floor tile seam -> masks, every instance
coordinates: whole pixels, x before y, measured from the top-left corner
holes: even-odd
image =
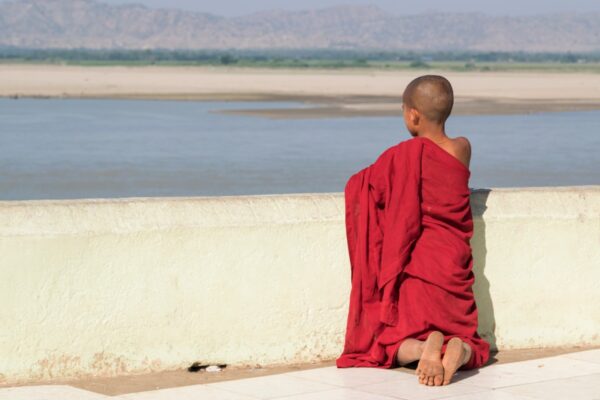
[[[231,394],[244,396],[252,400],[263,400],[262,398],[253,396],[248,394],[229,390],[222,388],[212,387],[208,388],[207,384],[193,384],[195,385],[179,386],[180,387],[167,388],[138,392],[128,393],[110,397],[108,398],[119,399],[126,399],[126,396],[135,394],[150,393],[160,391],[164,391],[177,389],[186,388],[193,386],[200,386],[201,389],[205,389],[211,391],[222,392],[226,394]]]
[[[545,394],[544,397],[539,397],[531,395],[521,394],[516,394],[517,396],[522,397],[525,399],[538,400],[547,400],[547,396]],[[500,393],[515,395],[515,393],[505,390],[511,388],[509,387],[506,387],[502,388],[494,389],[494,391],[496,391]],[[516,386],[520,386],[522,385],[518,385]]]
[[[600,360],[596,361],[583,360],[583,359],[571,356],[572,355],[562,355],[561,357],[569,358],[571,360],[575,360],[585,362],[591,364],[596,365],[600,364]]]
[[[596,366],[600,363],[600,360],[594,361],[583,360],[579,358],[574,357],[570,354],[560,354],[555,356],[526,360],[521,361],[517,361],[510,363],[505,363],[497,365],[504,367],[513,365],[518,364],[528,364],[548,362],[554,360],[562,360],[566,358],[572,361],[577,361],[585,363]]]
[[[492,389],[490,388],[484,388],[479,386],[469,385],[479,390],[473,391],[472,391],[468,393],[458,394],[456,393],[451,395],[445,396],[447,395],[441,395],[444,397],[436,397],[430,400],[436,400],[445,398],[449,398],[459,396],[466,394],[472,394],[485,392],[492,391]],[[366,393],[380,395],[380,394],[363,390],[361,390],[357,387],[353,389],[355,389],[364,393]],[[401,397],[392,397],[396,400],[412,400],[409,398]],[[455,383],[455,385],[459,385],[457,384]]]
[[[399,376],[386,378],[376,382],[367,383],[363,384],[349,386],[326,382],[321,381],[313,378],[297,376],[294,375],[293,377],[296,378],[309,381],[311,382],[324,384],[334,386],[337,388],[343,388],[352,389],[359,386],[375,384],[396,380],[408,380],[413,376],[402,377],[404,376]]]
[[[267,400],[282,400],[290,398],[296,396],[301,395],[305,395],[316,393],[324,393],[337,390],[344,389],[352,391],[355,391],[354,388],[344,387],[335,387],[333,388],[319,391],[315,392],[309,392],[298,394],[294,394],[276,397],[272,398],[268,398]],[[399,398],[392,397],[385,395],[375,394],[375,395],[382,397],[383,400],[409,400],[411,399]],[[356,391],[358,392],[362,393],[366,393],[368,392],[361,391]],[[374,394],[375,393],[368,393],[370,394]]]
[[[249,394],[223,388],[211,387],[210,389],[218,392],[220,391],[226,393],[248,397],[249,399],[256,400],[265,400],[265,398],[261,397],[257,397]]]
[[[454,385],[461,386],[465,385],[470,386],[475,386],[480,387],[482,386],[475,385],[467,382],[463,382],[463,380],[460,381],[452,383]],[[377,382],[365,384],[358,385],[353,387],[354,388],[378,384],[393,380],[393,379],[384,381],[380,382]],[[417,383],[418,379],[415,375],[415,383],[416,381]],[[405,378],[401,380],[404,381],[409,379]],[[420,382],[419,385],[422,385]],[[423,385],[423,386],[427,386],[425,385]]]
[[[552,358],[545,358],[518,362],[514,363],[507,363],[501,365],[503,369],[507,368],[511,366],[511,364],[523,363],[527,362],[533,364],[534,361],[539,361],[540,364],[544,364],[544,360],[549,360],[556,359],[560,361],[574,361],[579,362],[585,364],[589,367],[595,367],[599,369],[595,373],[600,373],[600,361],[595,362],[568,357],[564,355],[560,355]],[[491,369],[487,369],[484,371],[488,371]]]
[[[495,389],[491,388],[485,388],[477,387],[483,389],[487,389],[485,390],[477,391],[466,393],[458,394],[446,395],[442,395],[442,397],[437,397],[434,399],[430,399],[433,400],[444,400],[451,399],[455,397],[463,396],[467,395],[478,394],[495,391]],[[534,400],[540,400],[538,399],[531,399]]]
[[[533,381],[531,382],[521,383],[513,385],[499,386],[491,388],[488,387],[488,389],[498,390],[499,389],[505,389],[515,387],[535,384],[560,380],[570,379],[575,378],[588,376],[593,375],[600,375],[600,372],[594,372],[592,373],[586,373],[582,374],[556,378],[544,379]],[[485,387],[481,385],[476,383],[470,383],[471,386]]]
[[[466,380],[472,377],[479,375],[488,376],[494,373],[494,369],[491,365],[487,368],[480,368],[477,374],[472,375],[469,377],[460,380]],[[502,368],[501,372],[511,366],[511,364],[520,364],[526,362],[531,362],[539,360],[544,360],[547,358],[542,358],[538,359],[532,360],[513,362],[515,363],[505,363],[498,366]],[[569,358],[570,361],[575,361],[582,362],[591,366],[598,367],[598,363],[581,360],[577,359]],[[600,370],[593,372],[584,373],[580,375],[568,376],[564,378],[567,378],[587,375],[600,374]],[[559,356],[555,356],[558,358],[565,358],[564,354]],[[533,376],[526,373],[522,375]],[[563,379],[562,377],[557,379]]]
[[[324,384],[331,387],[326,389],[320,390],[313,390],[300,393],[293,394],[275,397],[255,397],[243,392],[214,386],[215,387],[211,386],[212,389],[216,389],[228,392],[233,394],[246,396],[258,400],[274,400],[287,397],[296,396],[300,394],[306,394],[317,393],[326,391],[339,389],[340,387],[333,385],[320,382],[311,381],[309,382]],[[229,382],[241,381],[245,379],[238,379],[240,380],[235,380],[219,382],[207,384],[205,385],[212,385]],[[303,380],[303,379],[296,377],[291,376],[291,378]],[[256,377],[257,380],[263,377]],[[255,379],[253,378],[244,378],[247,379]],[[284,376],[285,374],[279,374]]]
[[[430,399],[433,400],[447,400],[462,396],[469,394],[478,394],[488,392],[492,393],[493,392],[500,392],[510,394],[515,394],[513,393],[507,392],[502,390],[502,389],[491,388],[487,388],[488,390],[481,392],[475,392],[460,394],[455,394],[447,396],[441,397],[437,397],[434,399]],[[534,397],[526,395],[519,394],[518,396],[520,396],[526,399],[533,400],[539,400],[541,399],[538,397]],[[542,399],[540,400],[545,400],[546,399]]]

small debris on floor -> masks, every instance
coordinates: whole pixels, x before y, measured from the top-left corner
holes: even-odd
[[[199,362],[194,362],[188,369],[189,372],[197,372],[201,371],[212,372],[220,372],[222,369],[226,368],[227,364],[203,364]]]

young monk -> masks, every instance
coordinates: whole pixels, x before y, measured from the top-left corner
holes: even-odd
[[[473,282],[471,239],[473,231],[469,186],[471,149],[469,141],[463,137],[451,138],[446,135],[445,123],[453,107],[453,90],[448,80],[440,76],[428,75],[417,78],[408,85],[403,95],[403,115],[406,126],[413,138],[401,142],[383,152],[373,164],[353,175],[345,186],[346,230],[351,266],[352,287],[344,350],[336,362],[338,367],[367,367],[392,368],[418,361],[416,372],[420,383],[431,386],[448,385],[457,370],[481,367],[489,360],[489,344],[477,334],[478,316],[472,289]]]

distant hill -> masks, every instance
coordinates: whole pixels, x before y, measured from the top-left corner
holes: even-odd
[[[28,48],[82,48],[99,49],[116,48],[139,49],[155,48],[176,49],[253,49],[280,48],[415,50],[437,51],[470,50],[474,51],[583,52],[600,51],[600,13],[576,14],[559,14],[515,17],[478,14],[459,14],[437,13],[397,16],[374,6],[341,6],[303,11],[268,11],[230,18],[206,13],[166,9],[153,9],[138,5],[114,6],[91,0],[20,0],[0,3],[0,46],[11,46]]]

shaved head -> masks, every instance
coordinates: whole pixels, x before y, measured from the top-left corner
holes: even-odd
[[[426,75],[414,79],[406,88],[403,95],[403,102],[407,107],[418,110],[427,120],[435,123],[442,124],[447,120],[452,110],[454,102],[454,98],[452,86],[446,78],[436,75]]]

